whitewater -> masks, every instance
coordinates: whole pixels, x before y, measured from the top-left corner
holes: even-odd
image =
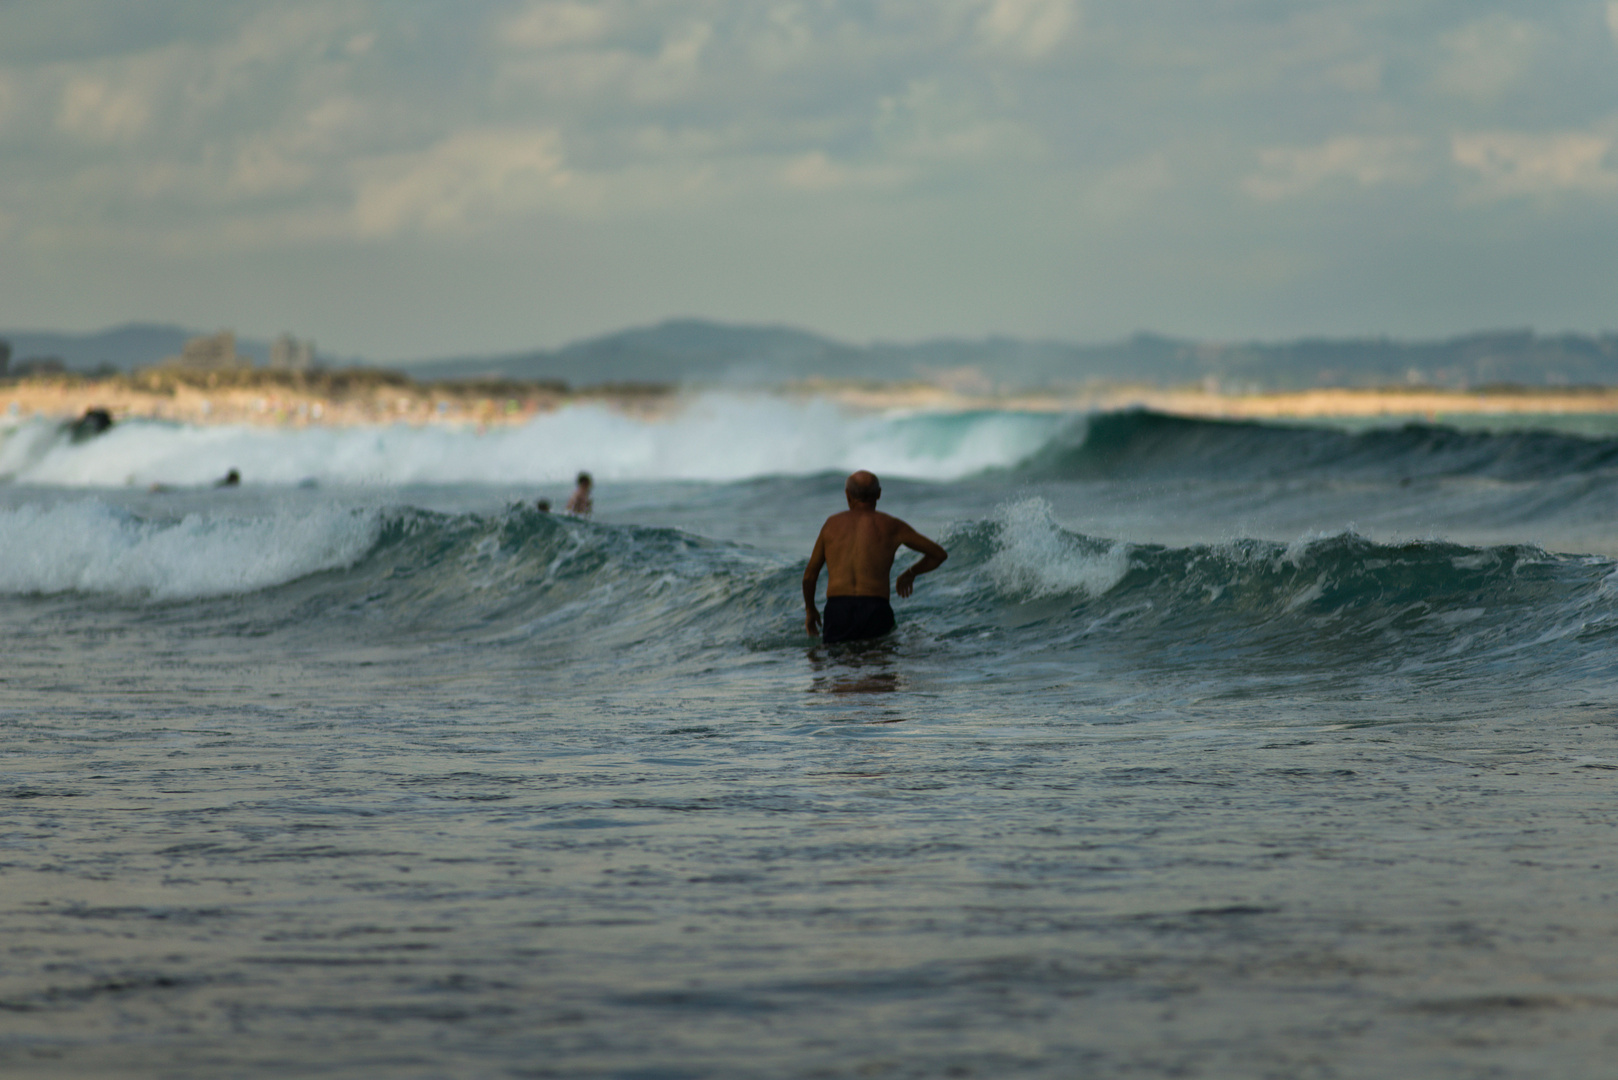
[[[774,396],[715,393],[695,396],[658,418],[637,417],[594,402],[568,406],[520,426],[485,428],[473,425],[312,428],[199,427],[138,420],[117,427],[87,446],[62,440],[59,425],[44,420],[16,425],[0,449],[0,479],[19,483],[84,487],[163,484],[205,484],[223,474],[222,461],[267,484],[318,482],[368,485],[562,482],[586,467],[603,480],[735,480],[756,476],[867,468],[926,480],[952,478],[1019,461],[1046,443],[1063,418],[1049,414],[985,412],[958,415],[852,414],[823,399],[793,400]]]
[[[1194,1077],[1606,1077],[1618,990],[1611,909],[1618,746],[1618,418],[1292,423],[1219,422],[1151,413],[852,411],[820,398],[711,393],[639,416],[581,404],[508,427],[204,427],[130,421],[88,440],[44,419],[0,422],[0,802],[1,1068],[7,1076]],[[843,474],[863,466],[883,477],[883,507],[946,545],[951,559],[899,602],[897,632],[870,646],[824,648],[805,636],[799,580],[820,521],[841,507]],[[593,521],[552,513],[583,468],[598,479]]]

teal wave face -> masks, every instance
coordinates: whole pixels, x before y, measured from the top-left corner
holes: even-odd
[[[276,625],[291,630],[308,611],[319,609],[364,635],[429,643],[455,642],[481,648],[523,648],[540,644],[557,654],[637,655],[641,663],[692,655],[714,646],[733,648],[790,640],[782,623],[800,572],[748,547],[705,539],[673,529],[596,525],[519,506],[493,515],[449,515],[408,508],[390,512],[369,555],[349,570],[312,577],[277,589],[266,606],[288,612]],[[312,636],[328,632],[308,625]]]
[[[121,605],[138,621],[155,602],[169,615],[249,636],[283,635],[312,648],[362,642],[446,652],[481,650],[521,663],[614,665],[627,676],[653,678],[661,667],[804,649],[799,560],[674,529],[587,523],[518,506],[490,514],[438,513],[414,508],[277,515],[259,522],[201,515],[157,523],[87,502],[15,513],[3,523],[15,536],[38,535],[31,561],[12,558],[7,573],[38,582],[11,594],[50,594],[79,605]],[[1529,545],[1474,547],[1436,541],[1379,543],[1351,532],[1309,537],[1288,544],[1254,539],[1179,547],[1124,543],[1065,530],[1039,498],[1005,502],[993,516],[961,523],[941,538],[953,554],[943,570],[922,580],[913,598],[897,602],[903,639],[917,648],[984,656],[1037,652],[1063,664],[1103,651],[1151,665],[1347,669],[1530,663],[1605,664],[1618,614],[1610,560],[1551,554]]]
[[[1071,436],[1055,438],[1020,467],[1022,475],[1045,479],[1099,479],[1180,476],[1267,477],[1315,473],[1401,478],[1472,475],[1508,480],[1530,480],[1618,467],[1618,440],[1531,430],[1498,432],[1462,431],[1447,426],[1416,423],[1355,433],[1319,427],[1178,417],[1142,409],[1091,416],[1077,445]]]
[[[920,649],[981,640],[973,649],[1038,650],[1077,656],[1094,649],[1133,652],[1158,664],[1324,666],[1489,663],[1509,654],[1549,654],[1609,637],[1618,627],[1609,560],[1552,555],[1531,546],[1470,547],[1435,541],[1379,543],[1348,532],[1286,543],[1254,540],[1184,547],[1124,544],[1063,530],[1038,499],[1005,505],[995,518],[964,523],[942,538],[953,554],[945,569],[923,580],[911,600],[895,601],[905,633]],[[366,637],[540,652],[551,658],[618,656],[626,671],[701,661],[706,655],[802,649],[801,562],[668,529],[592,525],[516,508],[488,517],[397,510],[382,527],[372,552],[350,569],[329,571],[273,590],[265,599],[265,624],[293,632],[305,620],[341,622]],[[303,625],[308,634],[330,635],[331,626]]]
[[[1470,663],[1525,650],[1546,655],[1618,632],[1618,596],[1609,559],[1553,555],[1526,544],[1479,548],[1436,541],[1379,543],[1350,532],[1306,538],[1287,544],[1252,539],[1185,547],[1117,544],[1060,529],[1037,499],[1005,506],[997,520],[971,524],[949,542],[962,559],[941,598],[924,601],[947,635],[986,634],[1076,656],[1093,649],[1122,650],[1176,665],[1281,665],[1295,668]]]

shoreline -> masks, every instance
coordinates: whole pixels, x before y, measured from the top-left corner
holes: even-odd
[[[1249,419],[1402,418],[1433,420],[1444,415],[1583,415],[1618,414],[1618,387],[1560,388],[1492,388],[1470,391],[1429,388],[1327,388],[1228,395],[1196,388],[1165,388],[1145,386],[1105,386],[1081,390],[998,395],[965,395],[936,386],[896,387],[860,387],[814,382],[788,392],[833,399],[849,407],[872,410],[903,408],[947,412],[995,409],[1035,412],[1084,412],[1141,409],[1194,418],[1241,420]]]
[[[191,424],[290,427],[336,427],[408,425],[490,426],[519,424],[572,403],[604,401],[629,414],[644,415],[662,409],[670,393],[661,387],[608,387],[572,392],[556,384],[490,380],[420,383],[388,371],[363,370],[308,374],[257,371],[237,372],[177,372],[158,369],[101,379],[56,375],[0,382],[0,422],[37,418],[67,422],[79,419],[90,409],[105,409],[115,422],[138,419]]]
[[[203,425],[334,427],[407,425],[498,426],[520,424],[571,405],[596,404],[645,419],[666,415],[706,389],[657,386],[610,386],[573,390],[554,384],[494,380],[418,383],[396,373],[368,370],[311,374],[272,372],[178,372],[157,370],[102,379],[50,376],[0,382],[0,422],[38,418],[72,422],[93,408],[106,409],[114,421],[140,419]],[[815,380],[784,387],[736,392],[779,398],[829,400],[855,411],[966,412],[970,411],[1085,412],[1143,408],[1176,415],[1213,419],[1411,418],[1432,421],[1444,415],[1618,415],[1618,387],[1558,388],[1499,387],[1465,391],[1420,387],[1338,388],[1230,395],[1189,387],[1114,386],[1003,394],[969,394],[933,384],[861,384]]]

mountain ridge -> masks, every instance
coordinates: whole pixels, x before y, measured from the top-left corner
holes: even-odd
[[[1505,383],[1539,386],[1618,385],[1618,333],[1540,335],[1529,329],[1481,331],[1433,341],[1399,341],[1386,336],[1355,338],[1308,337],[1279,343],[1216,343],[1141,332],[1121,341],[1092,345],[998,336],[977,339],[939,338],[910,343],[850,344],[792,327],[731,325],[684,318],[589,338],[556,349],[419,362],[399,366],[417,378],[492,377],[560,380],[577,386],[613,382],[697,382],[744,386],[775,385],[814,378],[948,382],[979,390],[1082,386],[1105,382],[1204,383],[1234,390],[1290,390],[1330,386],[1428,385],[1455,388]]]
[[[777,324],[732,324],[684,317],[599,335],[550,349],[432,359],[382,365],[354,359],[351,364],[392,368],[419,380],[491,378],[562,382],[576,386],[642,383],[767,387],[814,379],[936,382],[978,391],[1054,388],[1125,382],[1177,385],[1196,383],[1231,391],[1288,390],[1330,386],[1428,385],[1455,389],[1507,383],[1529,386],[1618,385],[1618,333],[1540,335],[1529,329],[1483,331],[1430,341],[1399,341],[1386,336],[1355,338],[1306,337],[1278,343],[1198,341],[1142,332],[1118,342],[1088,345],[1001,336],[851,344],[799,328]],[[92,371],[102,365],[125,371],[151,365],[176,354],[194,332],[168,323],[130,323],[89,334],[0,331],[0,339],[11,342],[13,368],[34,358],[57,357],[72,371]],[[268,359],[269,344],[238,338],[237,351],[261,365]]]

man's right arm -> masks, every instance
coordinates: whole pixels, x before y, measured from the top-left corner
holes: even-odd
[[[806,611],[805,623],[807,633],[811,636],[818,636],[820,632],[820,616],[815,604],[815,595],[820,574],[825,564],[825,542],[823,529],[815,544],[803,577],[803,592]]]

